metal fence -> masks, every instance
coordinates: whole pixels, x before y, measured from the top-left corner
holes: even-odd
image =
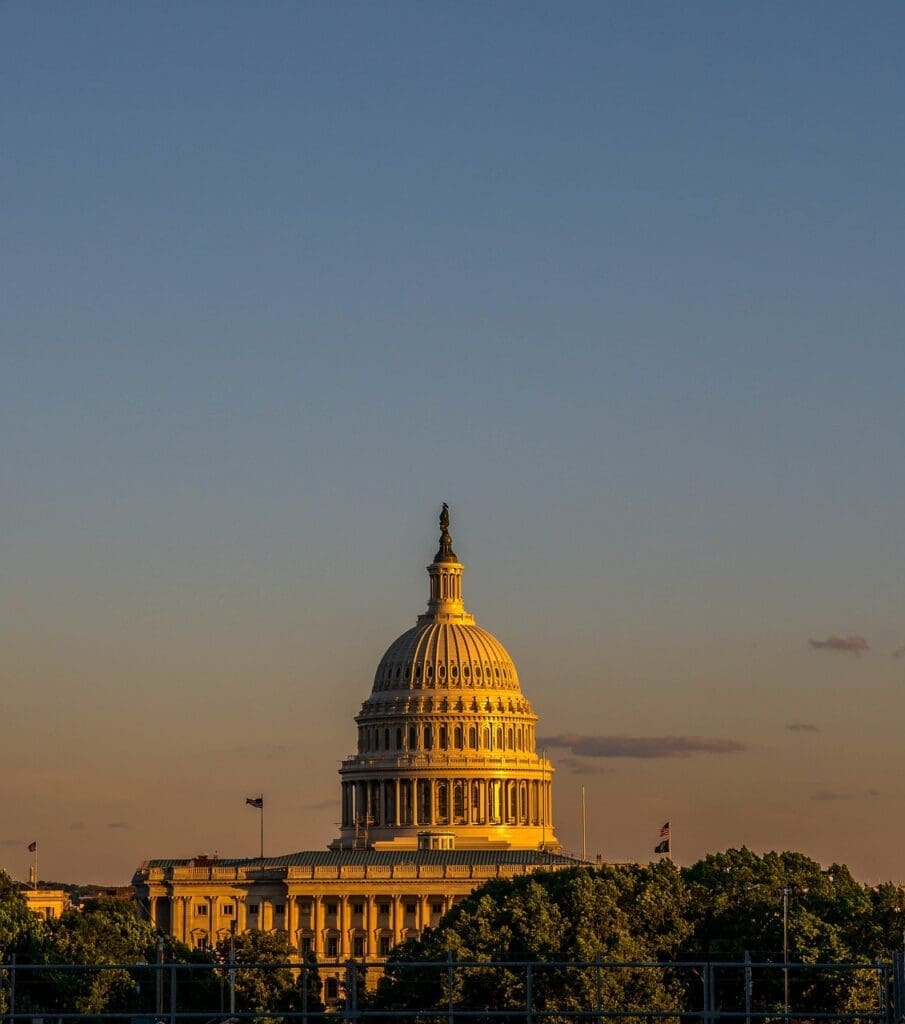
[[[517,961],[513,960],[365,963],[356,961],[329,967],[290,963],[277,964],[145,963],[95,965],[0,963],[0,1021],[39,1023],[116,1020],[125,1024],[237,1024],[245,1020],[298,1022],[337,1021],[510,1022],[514,1024],[564,1024],[581,1021],[640,1020],[655,1024],[693,1020],[711,1024],[721,1020],[751,1024],[799,1024],[827,1020],[905,1024],[905,965],[899,953],[892,963],[803,963],[695,961],[691,962]]]

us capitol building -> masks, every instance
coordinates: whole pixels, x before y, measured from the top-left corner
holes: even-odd
[[[452,549],[448,508],[443,504],[439,550],[427,569],[430,587],[427,609],[387,650],[377,667],[371,692],[357,717],[358,751],[341,763],[341,831],[327,849],[263,858],[150,859],[134,875],[137,896],[159,928],[194,947],[208,948],[235,929],[284,930],[298,955],[315,954],[330,998],[343,963],[351,959],[380,963],[394,945],[435,924],[452,905],[488,879],[572,866],[577,862],[559,853],[552,815],[552,764],[536,753],[536,714],[521,691],[514,663],[502,644],[466,611],[462,597],[463,566]]]

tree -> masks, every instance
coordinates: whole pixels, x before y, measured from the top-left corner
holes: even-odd
[[[9,962],[14,958],[21,963],[31,963],[42,958],[45,938],[41,922],[35,914],[30,911],[18,884],[13,881],[5,871],[0,870],[0,962]],[[8,1011],[10,978],[0,972],[0,1013]],[[21,1006],[28,1008],[27,986],[22,995]]]
[[[306,959],[304,972],[288,966],[292,952],[286,932],[266,932],[252,930],[231,938],[225,938],[217,944],[215,955],[223,977],[228,979],[231,945],[234,952],[236,971],[235,985],[236,1009],[242,1012],[267,1013],[298,1011],[305,1005],[310,1012],[319,1012],[324,1008],[321,999],[321,984],[314,958]],[[307,993],[303,992],[302,984],[307,985]]]
[[[442,1008],[452,1001],[471,1010],[523,1009],[527,999],[527,967],[500,965],[500,961],[541,961],[531,968],[532,1008],[551,1013],[549,1021],[566,1020],[570,1012],[598,1009],[677,1009],[677,990],[663,973],[641,968],[604,968],[595,962],[649,960],[680,943],[686,931],[682,910],[682,886],[677,871],[670,865],[582,868],[491,882],[462,901],[433,930],[428,929],[419,941],[407,942],[395,950],[370,1005],[377,1009]],[[427,967],[418,971],[416,985],[406,962],[448,962],[450,967]],[[590,962],[589,966],[544,968],[543,962]],[[456,961],[474,961],[476,965],[457,967]]]

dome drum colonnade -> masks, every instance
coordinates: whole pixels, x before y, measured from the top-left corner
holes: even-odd
[[[515,666],[505,648],[465,610],[462,598],[462,566],[452,549],[446,504],[440,518],[440,547],[428,570],[431,590],[427,609],[414,626],[390,645],[376,670],[372,692],[356,719],[358,726],[358,752],[342,762],[342,816],[340,837],[331,844],[333,849],[475,848],[558,849],[552,826],[552,765],[535,751],[536,714],[522,694]]]

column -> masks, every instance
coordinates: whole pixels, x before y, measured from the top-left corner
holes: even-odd
[[[394,946],[398,944],[402,941],[402,897],[395,894],[392,898],[392,919],[393,941]]]
[[[348,959],[351,955],[350,928],[349,912],[350,908],[349,903],[349,897],[346,895],[340,895],[338,903],[338,921],[340,934],[339,941],[339,956],[343,959]]]
[[[319,961],[323,959],[324,953],[323,928],[323,898],[320,894],[313,897],[313,937],[312,944],[315,955]]]
[[[207,897],[208,903],[208,940],[209,948],[213,949],[216,944],[216,934],[215,919],[218,908],[218,903],[217,898],[213,896]]]
[[[437,781],[431,778],[429,785],[430,798],[429,821],[430,826],[435,826],[437,823]]]
[[[366,944],[365,948],[366,956],[369,959],[376,955],[376,941],[375,934],[377,926],[376,898],[372,895],[368,895],[365,900],[365,914]]]
[[[151,923],[156,926],[158,923],[157,918],[158,914],[157,911],[158,897],[152,895],[149,899],[149,914]]]
[[[422,895],[419,899],[419,914],[420,920],[419,929],[422,933],[426,928],[430,926],[431,921],[430,906],[430,897],[426,895]]]
[[[394,780],[395,792],[395,806],[394,823],[397,827],[401,824],[400,809],[400,781],[398,778]]]
[[[287,894],[286,899],[286,903],[285,926],[289,941],[290,948],[297,952],[298,944],[295,936],[296,924],[296,917],[295,913],[296,907],[296,896]]]

